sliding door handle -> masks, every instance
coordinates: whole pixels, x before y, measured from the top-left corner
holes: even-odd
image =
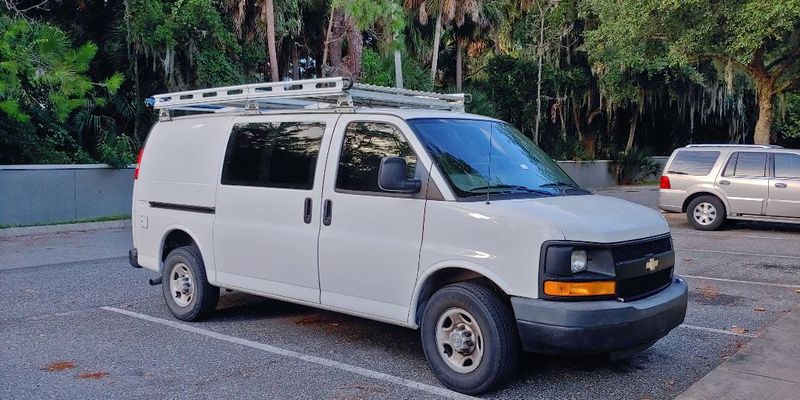
[[[730,181],[726,180],[722,180],[718,183],[721,185],[730,185]]]
[[[787,188],[787,184],[785,183],[778,182],[773,185],[777,188]]]
[[[312,199],[310,198],[306,198],[304,202],[304,208],[303,219],[306,224],[310,224],[312,220]]]
[[[332,220],[332,201],[329,199],[324,201],[323,219],[323,223],[325,226],[329,226],[331,224]]]

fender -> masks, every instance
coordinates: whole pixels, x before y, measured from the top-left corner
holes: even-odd
[[[687,198],[692,196],[698,193],[708,193],[713,195],[720,199],[723,203],[726,209],[726,214],[731,216],[730,211],[731,209],[727,199],[722,193],[717,190],[713,184],[707,183],[703,183],[701,184],[695,185],[686,190],[688,194]]]
[[[216,282],[214,271],[215,273],[215,267],[213,261],[209,263],[208,253],[201,241],[199,241],[196,234],[189,228],[181,224],[170,224],[162,231],[159,247],[159,271],[163,270],[163,262],[160,258],[160,256],[163,252],[166,238],[170,233],[177,230],[185,232],[193,241],[200,251],[206,270],[207,279],[213,284],[212,279]]]
[[[508,284],[498,275],[489,269],[477,264],[462,260],[447,260],[435,264],[427,268],[418,276],[413,295],[409,309],[408,326],[414,329],[418,328],[416,321],[415,315],[422,289],[429,278],[438,271],[448,268],[457,268],[470,271],[480,275],[490,280],[508,295],[513,295]]]

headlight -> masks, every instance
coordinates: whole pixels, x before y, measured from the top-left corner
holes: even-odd
[[[570,257],[571,261],[570,265],[571,271],[573,274],[581,272],[587,270],[587,252],[584,250],[573,250]]]

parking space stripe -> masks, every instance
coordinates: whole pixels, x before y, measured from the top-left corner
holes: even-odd
[[[681,324],[680,327],[690,329],[708,332],[728,335],[735,336],[748,337],[753,338],[757,336],[757,335],[750,333],[739,333],[727,330],[718,329],[698,326],[683,324]]]
[[[216,339],[268,352],[274,354],[297,359],[307,362],[348,372],[365,377],[390,383],[450,399],[476,399],[476,398],[458,393],[447,389],[402,378],[376,371],[336,361],[280,348],[266,344],[219,333],[182,323],[168,320],[114,307],[101,307],[102,309],[147,321]]]
[[[800,288],[800,285],[782,284],[765,282],[755,281],[738,280],[732,279],[711,277],[691,275],[680,274],[680,277],[695,279],[709,280],[726,282],[737,283],[751,284],[769,286],[777,287],[790,288],[795,289]]]
[[[703,252],[721,254],[739,255],[746,256],[777,258],[791,259],[800,260],[800,256],[776,255],[771,254],[751,253],[742,252],[724,251],[716,250],[700,249],[678,248],[674,249],[680,251],[699,252]]]

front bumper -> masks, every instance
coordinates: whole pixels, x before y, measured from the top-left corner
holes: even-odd
[[[138,263],[138,250],[135,248],[133,248],[129,250],[129,262],[132,267],[137,268],[143,268]]]
[[[645,347],[661,338],[683,322],[687,308],[688,290],[686,283],[680,279],[674,279],[670,285],[661,291],[646,298],[626,303],[614,300],[590,301],[557,301],[512,297],[512,305],[516,318],[521,342],[525,351],[549,354],[593,354],[621,352],[639,347]]]

